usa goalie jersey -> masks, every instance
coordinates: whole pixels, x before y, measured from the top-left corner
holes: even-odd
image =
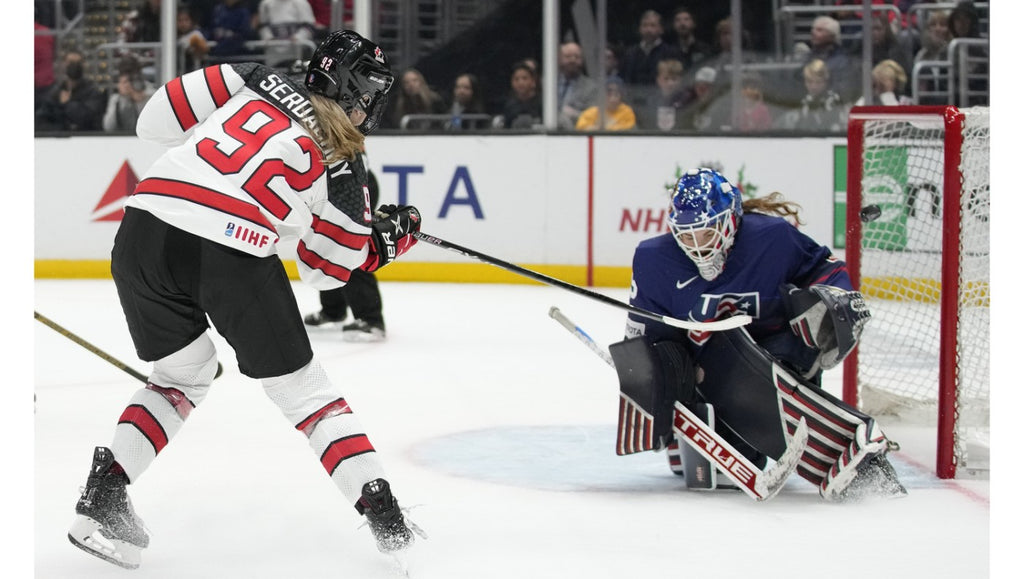
[[[745,329],[761,344],[776,336],[795,339],[789,328],[785,300],[781,288],[785,283],[804,288],[814,284],[824,284],[848,290],[852,289],[845,263],[835,257],[827,247],[822,246],[781,217],[749,212],[744,214],[722,273],[712,280],[702,278],[696,266],[680,248],[672,234],[668,233],[640,242],[634,252],[630,304],[663,315],[695,321],[708,321],[727,317],[732,314],[748,314],[754,319]],[[671,339],[687,342],[694,351],[710,338],[710,332],[685,331],[630,314],[626,328],[627,338],[645,334],[654,340]]]
[[[178,228],[245,253],[260,257],[277,254],[282,239],[296,240],[297,268],[303,281],[322,291],[346,284],[352,271],[368,263],[372,215],[366,169],[359,158],[323,165],[324,154],[312,136],[319,131],[306,88],[273,69],[256,63],[214,65],[173,79],[153,95],[138,118],[137,133],[140,138],[169,147],[169,151],[151,166],[124,205],[141,209]]]

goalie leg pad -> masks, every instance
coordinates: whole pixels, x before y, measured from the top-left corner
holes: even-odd
[[[666,446],[672,435],[673,405],[677,400],[687,404],[695,401],[696,372],[692,359],[683,344],[671,341],[664,341],[652,344],[641,336],[613,344],[609,348],[620,381],[620,401],[616,449],[617,455],[625,455],[648,450],[660,450]]]
[[[871,456],[878,455],[883,461],[889,442],[871,417],[790,372],[750,338],[744,328],[714,333],[705,345],[697,362],[704,372],[704,381],[698,385],[698,393],[715,407],[719,431],[727,427],[756,449],[775,459],[779,458],[784,442],[783,428],[791,434],[802,417],[809,426],[809,441],[796,470],[802,477],[819,487],[822,496],[830,500],[837,499],[856,476],[861,461],[871,462],[873,469],[895,474]],[[890,487],[898,491],[899,483],[896,479]],[[830,475],[834,467],[840,469]]]
[[[885,456],[890,444],[875,423],[871,421],[858,427],[853,441],[829,470],[819,488],[820,495],[825,499],[832,502],[845,502],[859,500],[869,496],[898,497],[907,496],[907,491],[899,481],[894,469]]]

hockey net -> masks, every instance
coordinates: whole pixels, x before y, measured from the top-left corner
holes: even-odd
[[[901,107],[858,107],[851,110],[848,135],[847,230],[846,259],[854,285],[866,296],[873,318],[865,327],[858,347],[844,362],[843,399],[870,414],[896,416],[903,422],[936,426],[936,474],[941,478],[989,475],[990,334],[989,259],[989,108],[972,108],[905,106]]]

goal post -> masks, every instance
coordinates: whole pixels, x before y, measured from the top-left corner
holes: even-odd
[[[873,314],[857,348],[844,360],[843,399],[871,414],[899,416],[902,420],[936,426],[936,474],[941,478],[988,474],[989,446],[989,111],[987,107],[961,109],[951,106],[853,107],[848,121],[846,259],[851,281],[864,295]]]

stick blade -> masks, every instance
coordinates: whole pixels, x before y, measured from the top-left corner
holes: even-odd
[[[661,321],[667,325],[687,330],[706,331],[722,331],[737,328],[748,324],[752,321],[752,317],[748,315],[735,315],[728,318],[717,320],[702,322],[678,319],[667,316],[662,316]]]
[[[764,497],[758,500],[767,500],[774,496],[781,490],[785,483],[798,466],[802,455],[808,443],[808,426],[805,418],[801,417],[796,429],[791,437],[786,449],[774,466],[768,470],[758,479],[759,493]]]

